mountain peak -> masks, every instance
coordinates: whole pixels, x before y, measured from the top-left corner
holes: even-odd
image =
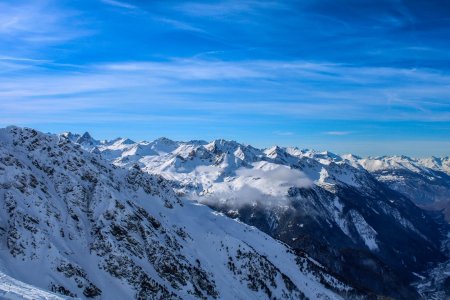
[[[81,144],[92,146],[99,144],[99,141],[93,139],[89,132],[86,132],[76,140],[76,143]]]
[[[203,146],[208,144],[208,142],[203,140],[191,140],[186,143],[198,146]]]
[[[88,139],[92,139],[92,137],[89,132],[85,132],[81,137],[81,138]]]
[[[268,156],[273,157],[281,155],[284,156],[286,154],[285,150],[281,147],[277,145],[276,145],[269,148],[268,148],[264,151]]]
[[[241,145],[235,141],[231,141],[223,139],[217,139],[204,146],[210,151],[217,152],[234,152]]]
[[[136,143],[136,142],[128,138],[123,138],[122,140],[121,138],[121,143],[125,145],[131,145]]]
[[[158,138],[152,142],[154,143],[170,145],[176,144],[177,142],[170,139],[166,137],[160,137]]]
[[[80,139],[80,135],[79,134],[75,134],[71,132],[67,131],[69,132],[64,132],[61,134],[59,135],[61,136],[73,142],[75,142],[79,137]]]

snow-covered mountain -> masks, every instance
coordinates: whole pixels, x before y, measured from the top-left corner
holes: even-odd
[[[405,156],[391,156],[364,158],[360,158],[352,156],[345,156],[351,164],[361,166],[370,172],[381,182],[387,184],[390,188],[399,192],[408,197],[418,205],[426,209],[435,210],[443,210],[448,221],[450,221],[450,158],[439,158],[415,159]]]
[[[378,175],[374,166],[378,164],[350,155],[339,156],[332,153],[277,147],[262,150],[232,141],[216,140],[209,143],[202,141],[176,142],[163,138],[155,141],[134,143],[124,139],[98,143],[92,150],[120,167],[131,168],[138,166],[144,173],[158,174],[171,182],[179,195],[208,205],[216,210],[257,228],[293,247],[297,253],[306,252],[328,268],[354,285],[371,292],[401,299],[412,299],[421,297],[410,284],[425,275],[430,265],[445,261],[448,253],[440,248],[449,228],[438,214],[420,209],[410,199],[410,195],[390,184]],[[441,163],[440,168],[445,169],[445,163]]]
[[[164,139],[149,143],[136,143],[122,138],[108,143],[96,141],[87,134],[80,136],[69,134],[58,135],[43,134],[34,130],[10,127],[0,130],[0,281],[0,296],[9,299],[23,298],[28,299],[60,299],[55,294],[70,297],[105,299],[336,299],[355,297],[361,293],[329,274],[326,268],[307,255],[299,253],[255,228],[229,218],[199,203],[186,200],[181,191],[190,191],[181,178],[176,192],[172,187],[172,183],[161,176],[145,172],[130,161],[135,161],[143,166],[143,161],[155,159],[154,165],[150,162],[145,166],[152,168],[157,165],[163,170],[185,167],[185,175],[190,171],[189,157],[201,161],[211,161],[206,167],[233,165],[229,158],[220,159],[207,153],[224,151],[212,144],[204,145],[200,142],[180,145]],[[361,236],[377,238],[368,225],[361,220]],[[262,153],[252,148],[241,149],[243,157],[253,153],[255,162]],[[155,161],[170,153],[174,158],[164,166]],[[98,152],[111,159],[115,157],[117,165],[126,165],[130,168],[116,167],[105,160]],[[193,190],[203,190],[203,186],[193,180]],[[204,180],[213,172],[205,170],[199,180]],[[281,171],[279,189],[283,188],[283,171]],[[257,170],[264,170],[264,166],[257,166]],[[363,218],[354,212],[355,218]],[[193,172],[201,172],[195,167]]]
[[[429,158],[417,159],[418,162],[423,166],[433,169],[433,170],[445,172],[445,173],[450,174],[450,157],[445,157],[441,158],[435,157],[431,157]]]

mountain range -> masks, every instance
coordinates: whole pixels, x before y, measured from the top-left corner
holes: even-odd
[[[403,156],[362,157],[274,146],[265,150],[228,140],[178,142],[163,138],[150,142],[120,138],[110,141],[97,141],[88,133],[45,134],[32,129],[9,127],[0,130],[0,197],[3,201],[0,219],[0,295],[32,294],[31,298],[70,297],[105,299],[376,299],[383,296],[398,299],[446,299],[450,294],[450,278],[445,275],[449,270],[450,158],[415,159]]]

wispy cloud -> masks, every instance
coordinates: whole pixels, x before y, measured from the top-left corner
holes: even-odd
[[[333,82],[339,82],[354,85],[365,86],[380,84],[394,78],[401,81],[398,85],[408,84],[407,80],[414,80],[420,83],[450,83],[450,76],[441,72],[431,70],[388,67],[370,67],[329,63],[327,62],[322,63],[303,61],[284,61],[262,60],[228,61],[192,59],[173,59],[168,61],[158,62],[143,61],[131,62],[122,62],[109,64],[97,65],[96,68],[113,71],[136,72],[146,72],[163,75],[168,75],[180,79],[226,79],[233,78],[237,79],[246,78],[266,78],[295,79],[312,81],[329,80]]]
[[[152,74],[164,78],[169,78],[181,80],[215,80],[232,79],[255,78],[268,76],[267,74],[261,73],[255,68],[250,68],[244,64],[218,61],[186,60],[174,60],[166,62],[138,62],[122,63],[101,65],[97,68],[112,71],[132,72],[149,75]]]
[[[18,62],[37,63],[48,63],[51,61],[47,60],[38,59],[22,57],[4,56],[1,56],[0,54],[0,61],[7,61]]]
[[[176,29],[206,34],[208,33],[204,30],[191,24],[170,18],[164,17],[154,17],[153,19],[158,22],[160,22],[169,25],[174,28]]]
[[[274,134],[280,136],[292,136],[296,133],[289,131],[275,131]]]
[[[101,0],[101,2],[102,2],[109,5],[122,8],[129,9],[137,9],[137,6],[129,4],[129,3],[121,1],[111,0]]]
[[[230,115],[243,114],[252,114],[256,116],[282,116],[313,119],[322,118],[342,120],[370,120],[379,119],[382,111],[384,120],[411,120],[434,121],[450,120],[450,109],[448,95],[450,91],[450,76],[443,73],[429,70],[412,70],[397,68],[372,68],[328,63],[319,63],[299,61],[264,61],[260,60],[236,62],[194,59],[177,59],[160,62],[145,61],[135,62],[121,62],[82,66],[69,71],[46,70],[44,65],[35,66],[34,60],[26,60],[17,62],[6,60],[2,63],[13,63],[11,67],[27,67],[31,71],[28,75],[10,76],[6,73],[0,73],[0,100],[6,103],[11,101],[37,99],[41,97],[76,97],[88,95],[93,103],[100,102],[99,97],[105,93],[113,101],[123,101],[124,94],[129,99],[140,99],[144,108],[157,104],[162,111],[170,110],[173,105],[186,113],[194,111],[200,114]],[[348,131],[326,131],[327,135],[348,135],[352,133]],[[280,130],[274,134],[288,136],[293,132]],[[326,83],[327,89],[321,87]]]
[[[343,136],[352,134],[354,132],[348,131],[326,131],[328,132],[324,132],[324,134],[334,136]]]
[[[0,99],[16,98],[33,97],[35,98],[45,96],[56,96],[71,95],[91,92],[112,91],[123,88],[136,86],[132,79],[124,77],[120,78],[115,78],[114,76],[105,74],[84,74],[82,75],[68,74],[63,75],[59,74],[54,75],[28,76],[19,78],[15,78],[11,80],[3,80],[0,83]]]
[[[75,20],[80,14],[78,11],[58,8],[49,1],[28,1],[20,4],[0,3],[0,38],[14,38],[16,43],[19,41],[33,43],[52,43],[68,41],[91,34],[91,30],[82,29],[74,26]]]
[[[177,9],[187,14],[195,16],[204,16],[211,17],[224,16],[234,14],[247,13],[252,12],[256,10],[263,9],[270,9],[285,7],[278,2],[272,1],[264,1],[242,0],[238,1],[234,0],[228,0],[224,1],[220,1],[212,3],[196,2],[189,2],[181,5],[177,7]]]

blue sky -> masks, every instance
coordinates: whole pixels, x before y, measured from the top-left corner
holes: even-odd
[[[10,1],[0,1],[0,126],[14,125],[27,126],[50,132],[74,131],[79,132],[90,131],[95,137],[108,139],[120,136],[149,140],[162,136],[178,140],[226,138],[263,147],[275,144],[364,155],[405,154],[415,156],[450,155],[450,2],[433,0],[421,1],[355,1],[308,0],[300,1],[180,1],[106,0],[72,1],[58,0]]]

